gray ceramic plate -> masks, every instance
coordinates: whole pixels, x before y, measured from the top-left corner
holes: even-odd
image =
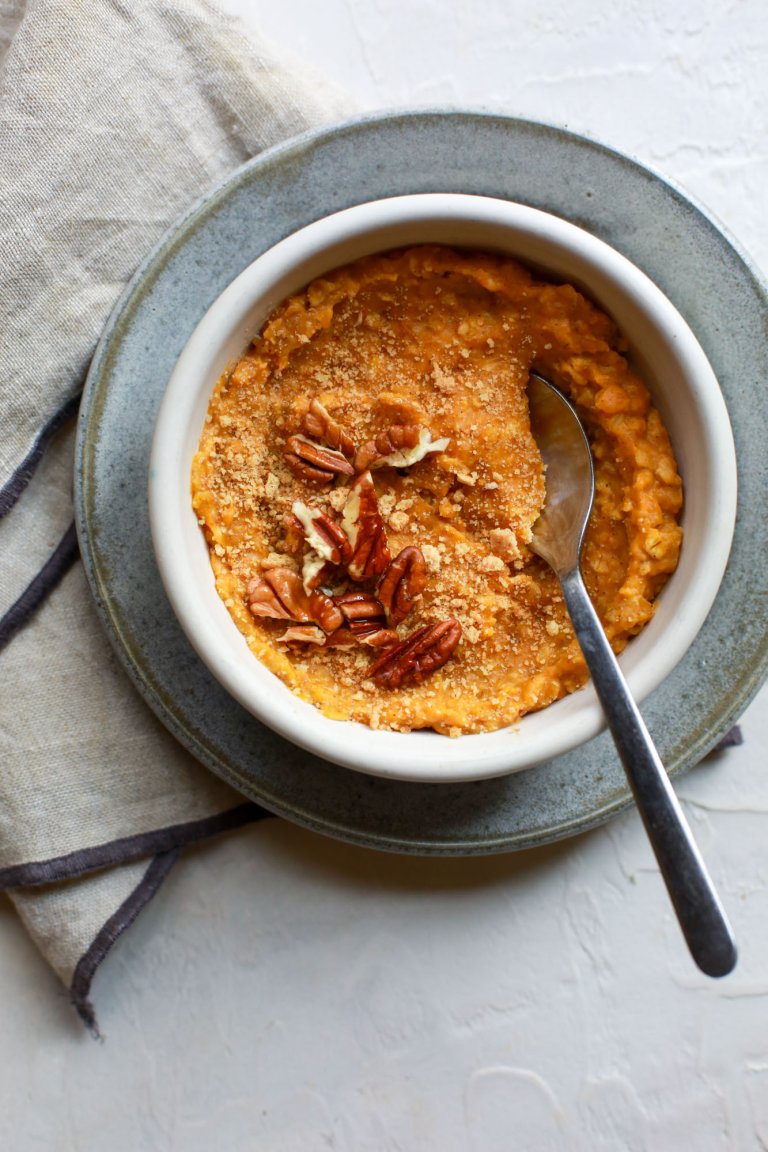
[[[209,305],[241,270],[275,242],[312,220],[358,202],[405,193],[445,191],[493,195],[539,207],[578,223],[621,251],[654,278],[688,320],[714,365],[731,413],[740,471],[739,513],[731,560],[715,606],[688,656],[643,708],[669,771],[676,773],[696,763],[734,722],[765,676],[768,530],[765,516],[768,354],[768,296],[756,273],[714,222],[677,189],[628,158],[591,141],[551,127],[492,115],[458,112],[417,112],[366,118],[300,138],[258,157],[221,183],[171,229],[139,271],[115,310],[94,358],[82,404],[76,479],[77,518],[85,565],[107,632],[136,686],[166,726],[200,760],[248,796],[291,820],[336,837],[384,849],[415,853],[478,854],[523,848],[576,833],[604,821],[629,803],[628,789],[607,734],[567,755],[507,778],[456,785],[420,785],[364,776],[313,758],[265,729],[223,692],[191,650],[165,599],[151,551],[146,504],[148,454],[157,407],[178,354]]]

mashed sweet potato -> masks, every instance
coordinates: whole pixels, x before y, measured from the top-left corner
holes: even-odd
[[[588,590],[616,652],[653,616],[655,598],[679,560],[682,489],[670,442],[645,385],[627,363],[622,337],[610,319],[570,285],[544,282],[512,259],[481,253],[422,246],[370,257],[328,274],[278,306],[241,360],[221,378],[214,392],[192,472],[192,502],[207,540],[219,593],[255,655],[296,693],[329,716],[402,731],[428,727],[449,735],[496,730],[580,687],[588,676],[553,572],[527,548],[546,490],[542,464],[530,430],[526,388],[531,367],[550,378],[574,402],[590,437],[596,472],[596,500],[584,547],[583,570]],[[389,663],[402,671],[402,640],[435,625],[452,620],[448,655],[400,679],[372,673],[390,651]],[[346,543],[360,526],[358,493],[363,473],[379,504],[378,566],[355,569]],[[422,557],[399,586],[399,608],[379,604],[388,563],[406,548]],[[352,603],[377,618],[354,619]]]

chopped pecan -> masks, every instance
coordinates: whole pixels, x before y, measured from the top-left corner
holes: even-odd
[[[340,609],[346,620],[346,625],[354,635],[361,636],[381,630],[385,626],[386,620],[384,608],[381,602],[373,595],[363,592],[347,592],[333,597],[333,601]]]
[[[331,634],[326,637],[326,647],[348,647],[357,645],[359,641],[348,628],[342,626]]]
[[[303,525],[292,513],[288,512],[283,515],[283,524],[285,532],[284,541],[285,552],[295,557],[304,552],[305,538]]]
[[[408,467],[417,462],[429,453],[444,451],[451,441],[446,437],[433,441],[429,429],[418,425],[395,424],[373,440],[367,442],[357,451],[354,463],[356,471],[361,472],[368,468],[379,468],[385,466],[400,468]]]
[[[419,425],[396,424],[391,426],[388,430],[362,445],[357,451],[354,463],[357,471],[363,471],[372,466],[379,466],[386,457],[397,451],[413,449],[418,443],[421,430]]]
[[[401,642],[386,650],[368,669],[367,676],[382,688],[396,689],[405,684],[417,684],[446,663],[455,650],[461,636],[461,624],[452,617],[447,620],[422,626]]]
[[[362,632],[353,632],[349,627],[342,627],[327,637],[326,642],[326,647],[333,647],[342,646],[347,647],[362,644],[376,648],[389,647],[397,643],[399,638],[397,632],[380,626],[374,630]]]
[[[312,620],[318,624],[327,633],[332,633],[343,624],[343,616],[330,597],[316,588],[309,596],[309,606]]]
[[[310,550],[304,557],[302,569],[302,581],[305,591],[309,593],[332,579],[337,571],[337,566]]]
[[[331,599],[319,590],[315,590],[308,594],[305,590],[300,575],[288,568],[276,568],[266,571],[263,577],[255,577],[248,586],[248,606],[253,615],[281,619],[286,619],[301,624],[317,623],[326,633],[333,632],[343,624],[344,616]]]
[[[247,591],[248,606],[253,615],[278,619],[308,621],[310,616],[303,614],[300,604],[292,594],[290,584],[286,579],[286,573],[298,579],[296,572],[286,568],[275,568],[267,571],[264,578],[255,577],[250,581]],[[306,599],[306,595],[299,579],[299,586]]]
[[[356,447],[351,438],[325,408],[320,401],[315,398],[311,402],[302,424],[302,429],[309,437],[323,442],[330,448],[340,452],[348,459],[355,457]]]
[[[399,639],[397,632],[391,629],[385,628],[380,628],[374,631],[371,631],[357,637],[361,643],[374,648],[388,648],[398,643]]]
[[[376,648],[391,646],[397,643],[399,638],[395,631],[386,627],[384,608],[376,596],[363,592],[349,592],[334,596],[334,603],[342,610],[346,623],[332,638],[332,643],[347,644],[357,642]]]
[[[337,475],[354,475],[354,469],[342,453],[320,445],[300,434],[296,434],[286,441],[284,452],[284,460],[289,469],[297,478],[323,485],[331,484]]]
[[[365,470],[357,479],[350,490],[350,495],[343,510],[342,523],[351,547],[351,555],[346,563],[349,576],[356,581],[378,578],[386,569],[391,559],[384,523],[380,513],[375,489],[370,472]]]
[[[326,641],[326,635],[321,628],[313,624],[303,624],[299,625],[293,625],[278,639],[277,643],[283,644],[312,644],[320,646],[324,645]]]
[[[426,585],[426,562],[421,550],[415,546],[408,546],[400,551],[390,564],[379,586],[378,595],[392,626],[397,626],[409,613],[415,601],[422,593]]]
[[[352,554],[352,547],[345,531],[330,515],[317,509],[311,508],[299,500],[292,504],[292,513],[302,526],[306,540],[312,550],[323,559],[335,565],[346,562]]]

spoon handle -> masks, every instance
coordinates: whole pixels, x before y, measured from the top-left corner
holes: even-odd
[[[650,841],[692,957],[702,971],[711,976],[724,976],[735,967],[737,953],[731,929],[663,765],[625,680],[589,597],[577,566],[560,577],[565,603]]]

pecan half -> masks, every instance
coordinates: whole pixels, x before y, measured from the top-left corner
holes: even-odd
[[[318,556],[334,565],[346,562],[352,554],[352,548],[346,532],[329,514],[308,506],[300,501],[294,501],[291,511],[301,525],[308,545]]]
[[[320,445],[299,433],[287,439],[284,450],[284,460],[291,472],[299,479],[323,485],[331,484],[337,475],[353,475],[355,470],[342,453]]]
[[[366,443],[357,451],[354,463],[356,471],[361,472],[368,468],[379,468],[385,466],[400,468],[408,467],[422,459],[429,453],[444,451],[451,441],[446,437],[433,441],[429,429],[418,425],[395,424],[374,439]]]
[[[386,650],[368,669],[367,676],[382,688],[396,689],[405,684],[417,684],[446,663],[455,650],[461,636],[461,624],[452,617],[447,620],[422,626],[400,643]]]
[[[356,581],[378,578],[386,570],[391,558],[384,523],[379,510],[377,497],[370,471],[365,471],[357,479],[350,490],[350,495],[344,507],[342,518],[342,525],[351,546],[351,555],[347,561],[347,569],[351,578]]]
[[[422,593],[426,585],[426,562],[421,550],[415,546],[407,546],[391,562],[385,573],[378,590],[378,595],[392,626],[397,626],[409,613],[415,601]]]
[[[332,449],[340,452],[349,460],[355,456],[356,448],[351,438],[342,427],[330,414],[319,400],[313,399],[305,416],[302,423],[302,430],[309,437],[322,442]]]
[[[315,590],[308,594],[305,590],[300,576],[289,568],[275,568],[267,571],[263,577],[256,577],[250,582],[247,592],[249,609],[256,616],[290,620],[299,624],[317,624],[327,633],[333,632],[344,623],[343,614],[330,598],[319,590]]]

